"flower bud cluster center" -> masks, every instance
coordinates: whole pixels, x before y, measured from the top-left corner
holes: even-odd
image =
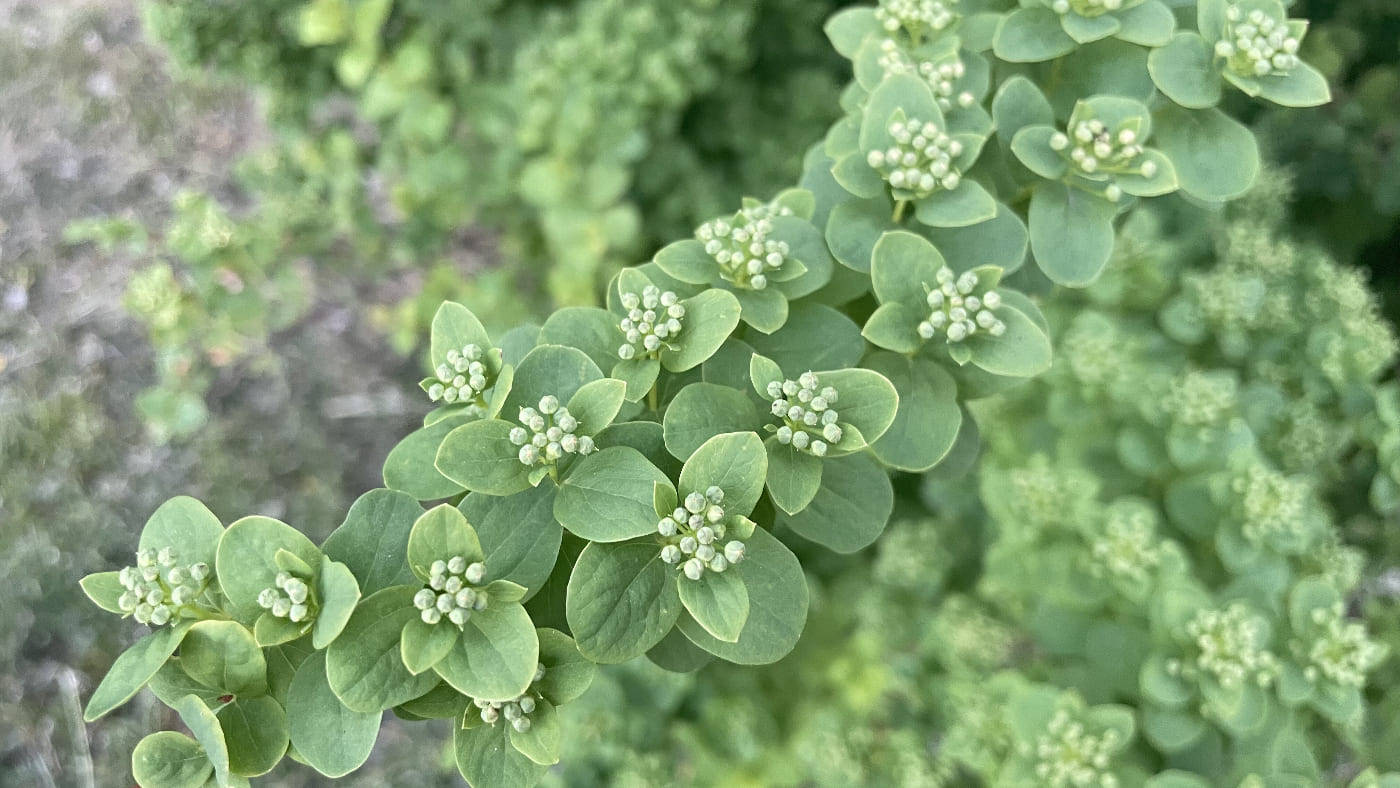
[[[893,33],[903,28],[917,39],[925,32],[935,32],[943,30],[955,22],[957,18],[956,8],[957,0],[881,0],[880,6],[875,9],[876,18],[887,32]]]
[[[265,588],[258,596],[258,605],[278,618],[284,618],[294,623],[302,623],[314,618],[318,607],[311,587],[306,580],[284,571],[276,576],[273,588]]]
[[[1057,133],[1051,137],[1050,146],[1067,160],[1078,174],[1101,181],[1114,174],[1139,174],[1146,179],[1158,175],[1158,164],[1153,160],[1139,161],[1145,152],[1138,130],[1127,124],[1115,131],[1098,119],[1071,121],[1068,133]],[[1109,184],[1105,195],[1114,202],[1123,195],[1117,184]]]
[[[489,371],[484,362],[485,351],[477,344],[468,344],[460,350],[453,349],[446,352],[446,362],[438,365],[434,372],[437,382],[429,385],[427,393],[433,402],[443,401],[449,404],[477,401],[492,382],[488,378]]]
[[[119,582],[125,590],[118,600],[118,605],[123,613],[130,614],[140,623],[160,627],[185,613],[198,618],[198,612],[191,609],[194,602],[206,589],[210,575],[210,567],[201,561],[187,567],[179,565],[177,552],[172,548],[167,547],[157,550],[148,548],[137,552],[137,565],[123,568],[119,573]]]
[[[834,406],[840,397],[838,391],[832,386],[819,387],[818,375],[808,370],[796,380],[771,381],[765,391],[772,400],[771,413],[783,420],[783,425],[777,428],[776,437],[780,444],[789,445],[818,457],[826,456],[831,444],[839,443],[843,437],[843,429],[838,425],[839,415]]]
[[[473,706],[478,709],[482,721],[493,726],[503,717],[517,733],[526,733],[532,728],[532,722],[529,715],[536,710],[540,694],[528,688],[525,692],[515,698],[505,701],[490,701],[479,699],[473,699]],[[542,680],[547,672],[543,663],[537,663],[537,669],[532,680],[532,685]]]
[[[716,219],[702,225],[695,235],[704,245],[705,251],[715,259],[719,266],[722,278],[740,288],[759,290],[765,289],[769,283],[769,275],[782,267],[791,252],[789,243],[769,237],[773,232],[772,216],[791,215],[792,211],[784,206],[765,206],[742,209],[732,220]]]
[[[1227,59],[1229,69],[1242,76],[1257,77],[1286,74],[1299,65],[1301,61],[1297,54],[1301,44],[1301,36],[1294,34],[1287,19],[1276,19],[1258,8],[1245,13],[1239,6],[1231,6],[1227,11],[1227,22],[1224,38],[1215,45],[1215,55]]]
[[[1078,788],[1082,786],[1097,786],[1101,788],[1117,788],[1117,778],[1108,771],[1113,754],[1121,744],[1119,734],[1111,729],[1097,735],[1086,730],[1083,724],[1073,719],[1063,709],[1057,711],[1048,725],[1045,733],[1037,738],[1033,753],[1037,761],[1036,775],[1044,785],[1054,788]]]
[[[978,296],[975,292],[979,283],[977,275],[971,271],[958,275],[945,265],[936,274],[938,286],[929,292],[926,302],[931,311],[927,319],[919,323],[916,330],[922,339],[929,340],[941,335],[950,343],[962,342],[979,331],[984,331],[993,336],[1003,336],[1007,326],[994,312],[1002,303],[1000,295],[994,290],[987,290]]]
[[[975,95],[968,91],[958,92],[956,82],[966,76],[966,67],[962,60],[956,57],[941,63],[930,61],[915,62],[899,46],[895,40],[886,38],[880,44],[881,52],[878,62],[886,75],[897,74],[917,74],[929,84],[941,109],[946,112],[958,108],[968,108],[977,103]]]
[[[483,562],[468,562],[463,556],[454,556],[447,560],[435,560],[429,569],[429,580],[427,586],[416,593],[413,601],[424,623],[432,625],[446,620],[462,629],[474,612],[484,610],[488,605],[488,596],[480,586],[484,581],[486,569]]]
[[[578,420],[552,395],[546,395],[539,400],[538,409],[526,407],[521,409],[519,419],[523,426],[513,428],[509,434],[510,442],[519,447],[518,458],[521,463],[528,466],[554,465],[566,455],[578,454],[584,457],[597,449],[591,436],[574,434],[579,426]]]
[[[714,572],[723,572],[744,558],[745,546],[742,541],[732,540],[720,547],[720,543],[727,533],[726,514],[722,505],[724,494],[719,486],[711,486],[703,493],[693,492],[670,514],[659,519],[657,530],[663,542],[660,555],[663,561],[671,565],[680,564],[684,575],[691,580],[699,580],[707,569]]]
[[[955,190],[961,183],[961,175],[954,166],[954,159],[963,152],[962,143],[952,139],[937,124],[916,119],[894,120],[887,129],[896,143],[885,150],[875,150],[867,153],[867,164],[880,172],[893,189],[911,194],[916,199],[925,197],[940,189]]]
[[[620,321],[620,328],[625,337],[625,343],[619,347],[618,356],[624,360],[639,358],[657,357],[663,347],[670,347],[668,342],[674,340],[681,332],[686,311],[674,291],[662,291],[654,285],[647,285],[641,294],[625,293],[621,294],[621,303],[628,311],[628,315]]]

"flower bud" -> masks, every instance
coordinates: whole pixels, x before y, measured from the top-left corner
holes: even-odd
[[[692,558],[684,564],[683,570],[686,576],[692,580],[698,580],[703,576],[704,570],[704,564],[697,558]]]
[[[467,567],[465,571],[465,577],[467,581],[475,585],[481,583],[484,578],[486,568],[482,562],[474,562]]]
[[[736,564],[743,560],[745,553],[745,546],[743,542],[735,540],[726,544],[724,548],[724,556],[730,564]]]

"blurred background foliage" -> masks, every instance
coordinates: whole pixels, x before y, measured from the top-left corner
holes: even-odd
[[[142,521],[165,496],[195,494],[226,520],[249,512],[281,517],[319,540],[361,491],[377,485],[381,458],[426,408],[413,389],[423,329],[441,299],[467,301],[497,330],[561,304],[591,303],[610,273],[753,194],[764,196],[797,177],[803,152],[836,116],[846,69],[818,31],[837,0],[112,0],[0,0],[0,573],[10,581],[0,605],[0,785],[122,785],[138,732],[175,723],[141,702],[89,732],[79,723],[78,701],[134,631],[83,601],[75,577],[122,561]],[[1349,606],[1400,654],[1400,396],[1390,381],[1394,339],[1373,316],[1340,323],[1343,361],[1311,352],[1306,336],[1287,346],[1293,366],[1228,352],[1239,327],[1212,323],[1205,338],[1180,337],[1153,317],[1168,300],[1284,247],[1302,263],[1271,285],[1302,293],[1314,262],[1363,295],[1336,308],[1367,310],[1369,286],[1393,323],[1400,300],[1400,8],[1388,0],[1303,0],[1293,13],[1315,20],[1306,55],[1329,75],[1338,101],[1316,110],[1249,110],[1270,157],[1288,164],[1253,201],[1203,223],[1179,204],[1142,218],[1104,281],[1050,311],[1061,356],[1055,374],[978,414],[988,441],[980,481],[971,456],[935,478],[897,480],[928,505],[900,512],[877,547],[853,558],[805,551],[815,601],[800,650],[778,667],[672,675],[643,662],[606,671],[572,718],[575,748],[550,779],[557,786],[966,785],[995,768],[1014,747],[1006,717],[1027,679],[1070,687],[1097,702],[1073,653],[1048,658],[1014,593],[999,593],[995,544],[1015,537],[1006,512],[984,511],[978,488],[1031,472],[1029,456],[1093,456],[1095,449],[1065,441],[1076,401],[1113,402],[1075,359],[1079,312],[1109,312],[1175,361],[1242,380],[1286,378],[1279,417],[1255,429],[1274,464],[1309,477],[1330,508],[1340,563],[1355,569]],[[369,766],[340,785],[457,785],[437,728],[410,739],[391,725]],[[1400,732],[1382,725],[1341,736],[1338,749],[1317,754],[1326,782],[1345,784],[1360,763],[1400,770]],[[1366,691],[1380,715],[1400,716],[1394,658]],[[1382,406],[1339,411],[1346,387],[1358,386]],[[294,769],[264,785],[321,785],[309,770]],[[1337,375],[1319,383],[1302,376],[1331,358]],[[1117,483],[1151,487],[1150,475]]]

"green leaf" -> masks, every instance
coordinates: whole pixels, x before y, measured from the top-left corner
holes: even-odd
[[[120,572],[116,571],[88,574],[80,580],[80,586],[89,599],[102,609],[108,612],[124,615],[119,603],[120,597],[124,595],[126,591],[120,580]]]
[[[848,424],[855,427],[867,441],[873,442],[885,433],[894,419],[899,405],[899,395],[891,382],[878,372],[868,369],[853,368],[821,372],[818,377],[820,386],[832,386],[839,392],[837,406],[841,424]]]
[[[836,50],[848,59],[854,58],[866,38],[873,35],[883,35],[883,30],[871,7],[853,7],[844,9],[832,15],[825,24],[824,31]]]
[[[851,195],[863,200],[879,198],[887,194],[886,181],[881,177],[880,173],[869,166],[866,156],[858,151],[836,159],[831,168],[832,176],[841,187]]]
[[[207,686],[234,695],[261,695],[267,691],[266,679],[267,667],[261,648],[249,630],[238,622],[207,620],[193,624],[181,644],[181,666],[190,677]]]
[[[575,348],[556,345],[542,344],[531,350],[516,367],[512,389],[502,410],[505,418],[514,420],[523,407],[538,407],[539,400],[546,395],[552,395],[566,403],[584,384],[604,377],[599,368],[586,354]]]
[[[697,240],[683,240],[669,244],[657,252],[654,259],[657,266],[666,274],[684,283],[700,285],[711,284],[719,279],[719,265],[705,250],[704,244]]]
[[[551,765],[559,761],[561,732],[555,708],[548,700],[539,700],[535,709],[529,716],[531,727],[523,733],[506,724],[501,725],[508,728],[507,735],[512,746],[519,752],[534,762],[541,765]]]
[[[1149,197],[1160,196],[1174,192],[1180,187],[1175,169],[1170,160],[1159,151],[1149,149],[1145,151],[1142,157],[1143,163],[1152,162],[1156,168],[1156,172],[1150,178],[1138,173],[1128,173],[1115,176],[1115,183],[1122,188],[1124,193],[1141,197]]]
[[[703,443],[716,435],[731,432],[756,431],[760,423],[760,418],[751,398],[741,391],[725,386],[701,382],[685,386],[666,408],[662,426],[667,450],[676,458],[683,461],[689,458]]]
[[[1024,261],[1028,243],[1027,227],[1019,216],[1006,205],[998,203],[996,218],[964,228],[922,228],[920,233],[931,241],[955,271],[966,270],[973,262],[978,266],[995,266],[1007,273],[1020,269]]]
[[[580,555],[569,580],[566,606],[568,622],[581,654],[598,663],[620,663],[641,655],[661,640],[676,622],[681,609],[674,572],[661,560],[659,547],[654,543],[589,544]]]
[[[94,691],[85,709],[83,717],[86,722],[91,722],[122,705],[139,691],[161,668],[174,653],[190,629],[190,622],[180,622],[146,635],[119,656]]]
[[[419,583],[426,583],[430,580],[432,563],[439,560],[445,561],[454,556],[461,556],[469,563],[484,561],[484,554],[476,533],[462,512],[448,504],[440,504],[419,517],[410,534],[408,545],[408,562]]]
[[[711,486],[719,486],[724,492],[723,504],[726,514],[750,514],[762,493],[768,462],[761,439],[752,431],[719,434],[709,439],[694,451],[685,463],[679,478],[678,497],[682,498],[693,492],[703,493]]]
[[[198,742],[183,734],[172,731],[161,731],[145,737],[137,744],[132,754],[132,775],[142,788],[200,788],[206,784],[213,772],[213,767],[203,748]]]
[[[938,364],[926,358],[909,359],[892,353],[876,353],[867,358],[866,367],[881,374],[892,383],[899,395],[898,408],[888,430],[872,446],[875,457],[893,468],[914,472],[923,472],[933,467],[948,454],[956,440],[962,421],[962,414],[957,402],[957,387],[951,376]]]
[[[269,696],[236,699],[219,710],[217,716],[228,746],[231,772],[244,777],[260,776],[272,770],[286,753],[289,741],[287,716],[281,705]]]
[[[531,688],[555,704],[568,703],[580,697],[590,685],[597,672],[596,665],[580,653],[573,639],[556,630],[540,627],[537,631],[540,645],[540,663],[545,666],[545,675],[540,681],[533,684]]]
[[[1260,156],[1253,132],[1217,109],[1191,110],[1175,106],[1163,106],[1154,113],[1155,128],[1154,139],[1156,145],[1174,164],[1182,190],[1197,199],[1214,202],[1230,200],[1242,195],[1253,185],[1260,168]]]
[[[1009,78],[999,87],[992,104],[992,113],[998,136],[1008,145],[1021,129],[1033,125],[1052,125],[1055,121],[1055,115],[1049,102],[1037,86],[1029,79],[1021,75],[1016,75]]]
[[[606,378],[588,382],[580,387],[567,402],[568,411],[578,420],[577,434],[593,436],[611,423],[617,415],[625,400],[626,386],[622,381]]]
[[[401,634],[400,652],[403,662],[410,672],[417,675],[429,670],[439,663],[458,642],[460,631],[451,623],[444,620],[436,624],[428,624],[419,618],[408,620]]]
[[[915,215],[919,222],[934,228],[949,228],[966,227],[993,219],[997,213],[997,203],[990,193],[979,182],[965,178],[955,190],[940,190],[915,202]]]
[[[873,199],[848,200],[837,205],[832,209],[826,228],[826,240],[832,254],[838,262],[855,271],[870,272],[874,244],[886,231],[899,229],[899,225],[894,222],[892,216],[893,207],[888,197],[882,194]]]
[[[1210,783],[1196,775],[1189,772],[1174,770],[1167,770],[1150,777],[1144,784],[1144,788],[1210,788]]]
[[[413,719],[460,719],[469,701],[456,690],[446,683],[439,683],[435,688],[424,695],[395,707],[393,712],[398,716],[408,715]]]
[[[489,350],[492,346],[488,333],[482,324],[468,308],[458,303],[445,300],[435,313],[431,326],[430,357],[433,368],[446,362],[448,350],[461,351],[467,344],[475,344],[484,351]]]
[[[412,527],[423,511],[412,495],[379,488],[365,493],[351,507],[344,521],[323,543],[322,550],[327,558],[343,563],[352,572],[364,594],[371,594],[390,586],[414,582],[414,576],[407,562],[407,544]]]
[[[178,701],[186,695],[194,695],[211,708],[221,702],[217,700],[224,695],[222,691],[208,687],[194,680],[182,669],[180,657],[171,657],[149,681],[148,687],[161,702],[172,708],[176,706]]]
[[[1059,133],[1054,127],[1047,125],[1033,125],[1022,128],[1011,141],[1011,149],[1018,159],[1031,171],[1044,178],[1058,181],[1068,173],[1068,164],[1060,154],[1052,148],[1050,142],[1052,137]]]
[[[375,713],[400,704],[424,694],[436,683],[437,677],[431,674],[413,675],[403,664],[400,653],[401,633],[406,623],[419,617],[419,612],[413,605],[413,597],[419,586],[396,586],[379,591],[360,602],[341,635],[327,648],[327,675],[331,687],[345,705],[356,712]]]
[[[438,675],[463,694],[474,698],[492,700],[509,700],[519,695],[529,686],[538,665],[539,647],[537,636],[529,615],[519,603],[494,603],[483,610],[474,612],[467,621],[456,644],[434,668]]]
[[[1194,695],[1194,688],[1180,677],[1169,672],[1166,668],[1166,658],[1158,653],[1154,653],[1143,664],[1139,672],[1139,685],[1144,697],[1154,704],[1168,708],[1180,708],[1186,705]]]
[[[623,341],[618,318],[608,311],[592,307],[565,307],[554,311],[542,326],[538,340],[541,345],[552,345],[569,347],[583,351],[600,369],[608,369],[619,360],[618,350]],[[509,412],[506,417],[513,417],[515,413]]]
[[[787,445],[780,444],[775,437],[770,437],[764,442],[768,460],[768,470],[766,476],[766,487],[775,507],[789,514],[799,512],[809,504],[820,488],[823,474],[823,460]]]
[[[229,526],[219,543],[215,562],[216,570],[229,609],[239,621],[251,625],[264,611],[257,601],[259,594],[265,589],[274,587],[280,570],[275,561],[277,549],[284,549],[313,566],[320,566],[321,552],[305,535],[288,525],[272,518],[253,516],[240,519]]]
[[[1222,84],[1220,76],[1214,65],[1211,45],[1197,33],[1181,32],[1175,35],[1167,45],[1151,52],[1148,61],[1149,72],[1157,88],[1171,100],[1184,107],[1195,109],[1206,109],[1216,106],[1222,98]]]
[[[693,643],[678,629],[672,629],[662,641],[647,652],[646,656],[653,663],[665,670],[676,673],[690,673],[698,670],[713,661],[714,656]]]
[[[769,664],[782,658],[794,647],[805,625],[809,599],[805,578],[797,558],[781,542],[760,528],[747,539],[745,560],[726,571],[737,573],[746,587],[750,598],[749,615],[736,642],[728,643],[714,637],[690,617],[682,617],[678,624],[684,634],[693,642],[722,659],[745,665]]]
[[[533,788],[547,773],[549,767],[537,764],[511,745],[507,731],[511,727],[509,723],[499,722],[494,725],[479,725],[468,728],[457,725],[453,741],[456,763],[461,774],[471,785],[495,788]]]
[[[1004,17],[997,29],[993,44],[994,53],[1000,59],[1014,63],[1037,62],[1055,59],[1074,51],[1077,43],[1062,28],[1059,15],[1043,5],[1017,9]]]
[[[436,456],[445,437],[454,429],[473,420],[471,415],[461,414],[444,418],[411,433],[397,444],[386,457],[383,468],[383,480],[389,489],[405,493],[418,500],[432,500],[449,497],[462,491],[462,486],[441,474],[435,466]]]
[[[1307,63],[1300,63],[1285,75],[1271,75],[1260,78],[1261,88],[1259,94],[1261,98],[1286,107],[1301,108],[1319,106],[1331,102],[1332,98],[1331,91],[1326,78],[1322,73]]]
[[[770,334],[782,327],[787,318],[789,306],[786,296],[776,289],[770,288],[762,290],[735,290],[734,294],[740,304],[742,320],[757,331]]]
[[[750,336],[749,341],[754,350],[772,359],[785,369],[833,369],[855,366],[864,354],[865,346],[858,326],[842,312],[821,304],[803,303],[792,305],[786,322],[782,328],[771,334]]]
[[[1179,752],[1188,748],[1203,736],[1208,730],[1208,725],[1196,710],[1183,711],[1159,709],[1149,706],[1143,709],[1143,733],[1148,742],[1164,752],[1169,753]]]
[[[1034,190],[1029,209],[1029,231],[1031,247],[1038,266],[1054,283],[1074,287],[1084,287],[1095,281],[1111,257],[1115,238],[1113,220],[1116,214],[1116,206],[1103,198],[1059,183],[1043,183]]]
[[[1167,4],[1157,0],[1147,0],[1141,4],[1122,10],[1116,14],[1122,26],[1116,36],[1119,40],[1151,48],[1165,47],[1169,44],[1175,31],[1176,21],[1171,9]]]
[[[435,460],[435,467],[441,474],[454,482],[459,488],[490,495],[508,496],[531,488],[528,476],[531,468],[519,460],[519,447],[510,441],[511,423],[496,419],[469,422],[451,430],[442,441]]]
[[[937,285],[936,273],[947,264],[942,254],[925,238],[907,231],[896,231],[883,234],[875,244],[871,269],[874,291],[880,303],[904,303],[914,308],[925,303],[926,288]]]
[[[663,349],[660,362],[669,372],[681,372],[694,368],[712,356],[735,329],[740,319],[741,309],[739,301],[730,291],[711,289],[680,302],[686,309],[682,333],[672,343],[676,349]]]
[[[972,364],[992,374],[1010,377],[1031,377],[1042,373],[1051,367],[1052,350],[1049,338],[1034,321],[1019,310],[1009,305],[1004,305],[995,313],[1006,326],[1006,332],[999,337],[981,331],[965,341],[972,353]]]
[[[912,354],[918,351],[922,344],[922,339],[917,332],[917,324],[927,316],[904,303],[893,302],[883,304],[872,313],[862,332],[863,337],[880,348],[904,354]]]
[[[177,700],[172,707],[180,716],[182,721],[195,737],[213,769],[213,778],[218,786],[228,786],[230,779],[229,754],[222,729],[216,716],[198,695],[188,694]]]
[[[628,360],[619,360],[611,369],[609,376],[626,383],[626,401],[631,402],[639,402],[644,399],[656,383],[661,367],[661,362],[655,358],[641,358]]]
[[[224,531],[222,524],[203,504],[194,498],[179,496],[166,501],[150,517],[143,528],[139,539],[138,550],[159,550],[167,547],[174,548],[180,563],[187,566],[199,562],[213,565],[218,543]]]
[[[1072,12],[1060,15],[1061,28],[1073,39],[1080,44],[1091,43],[1113,35],[1119,32],[1121,25],[1117,17],[1112,14],[1104,14],[1094,17],[1085,17]]]
[[[552,512],[558,487],[551,485],[542,485],[504,499],[475,493],[464,498],[459,508],[475,528],[484,554],[490,577],[512,581],[532,590],[538,590],[548,578],[558,556],[563,530]]]
[[[733,643],[737,641],[749,614],[750,600],[743,580],[737,571],[727,571],[721,573],[706,571],[698,581],[683,577],[678,580],[680,601],[694,619],[706,632],[722,641]]]
[[[553,508],[555,517],[569,532],[594,542],[615,542],[651,533],[656,528],[656,517],[652,505],[653,483],[670,483],[666,476],[639,452],[628,447],[619,446],[602,450],[590,456],[576,468],[560,486]]]
[[[361,596],[360,588],[353,574],[347,566],[323,556],[320,571],[317,577],[317,591],[321,606],[313,627],[313,647],[323,649],[338,637],[352,613]]]
[[[367,761],[379,734],[381,714],[377,712],[356,712],[344,706],[331,688],[327,678],[325,653],[318,651],[303,661],[293,677],[287,696],[287,719],[291,745],[307,764],[327,777],[338,778],[353,772]]]
[[[821,485],[816,495],[804,509],[795,515],[777,513],[776,522],[786,526],[799,535],[839,553],[854,553],[872,544],[883,531],[893,510],[894,492],[888,474],[875,462],[862,454],[828,460],[823,472]],[[684,601],[684,581],[682,581],[682,596]]]

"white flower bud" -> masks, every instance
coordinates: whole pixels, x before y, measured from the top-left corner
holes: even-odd
[[[684,504],[687,511],[693,514],[702,512],[705,510],[707,502],[704,495],[698,492],[694,492],[687,495]]]
[[[724,558],[731,564],[736,564],[742,561],[745,555],[745,546],[743,542],[735,540],[726,544],[724,548]]]
[[[707,500],[714,504],[718,504],[722,503],[724,495],[723,491],[719,486],[711,485],[705,490],[704,494]]]
[[[447,614],[450,623],[462,628],[469,619],[471,614],[470,610],[462,608],[455,608]]]
[[[511,723],[515,731],[523,734],[529,731],[533,725],[531,721],[528,717],[521,716]]]
[[[683,568],[685,574],[689,579],[698,581],[703,576],[704,570],[704,564],[697,558],[692,558],[685,563]]]
[[[531,714],[536,708],[536,702],[534,698],[527,695],[520,698],[517,703],[524,714]],[[540,679],[534,679],[537,681]]]
[[[473,584],[480,584],[484,578],[486,569],[483,562],[475,562],[466,567],[465,573],[465,577],[467,581]]]
[[[420,610],[425,610],[435,605],[437,596],[432,590],[424,588],[420,590],[416,593],[413,601],[416,608]]]
[[[303,621],[307,618],[309,611],[308,605],[304,604],[295,604],[291,606],[289,613],[289,620],[295,623],[299,623]]]
[[[689,535],[682,538],[679,544],[681,552],[689,555],[695,552],[699,545],[698,540],[694,537]]]
[[[682,553],[676,545],[665,545],[661,551],[661,557],[664,562],[668,564],[674,564],[679,563],[682,559]]]
[[[442,616],[436,607],[430,607],[421,611],[420,617],[423,622],[431,625],[436,624],[440,621]]]

